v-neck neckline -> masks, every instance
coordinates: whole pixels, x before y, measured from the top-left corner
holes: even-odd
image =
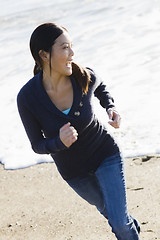
[[[76,91],[75,80],[72,75],[71,77],[70,75],[71,85],[72,83],[73,94],[73,98],[72,105],[68,114],[67,116],[65,113],[64,113],[58,108],[56,106],[52,101],[48,95],[44,87],[42,80],[42,71],[39,77],[39,80],[41,88],[41,91],[43,95],[43,98],[45,97],[45,105],[46,103],[48,108],[49,106],[50,110],[51,110],[62,116],[66,116],[65,117],[70,115],[72,113],[75,103],[76,100],[75,95],[76,95],[75,92]],[[42,99],[43,102],[44,99]]]

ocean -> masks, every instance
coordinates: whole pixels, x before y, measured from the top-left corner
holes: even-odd
[[[75,55],[74,60],[85,66],[92,68],[104,81],[115,100],[116,107],[122,118],[121,128],[116,130],[108,126],[109,131],[114,135],[121,147],[124,157],[130,157],[151,154],[160,154],[160,116],[158,104],[160,103],[160,86],[159,82],[160,76],[160,0],[98,0],[61,0],[57,1],[53,0],[30,0],[26,1],[22,0],[1,0],[0,23],[0,28],[1,32],[0,39],[0,107],[1,111],[0,124],[0,160],[6,169],[14,169],[27,167],[42,162],[52,162],[52,159],[47,155],[39,155],[34,153],[31,148],[20,119],[17,109],[16,98],[19,90],[33,75],[33,70],[34,62],[31,56],[29,48],[29,43],[30,35],[37,26],[45,22],[55,22],[64,26],[68,29],[73,41]],[[105,110],[101,108],[97,100],[95,100],[95,111],[99,118],[105,125],[108,121]]]

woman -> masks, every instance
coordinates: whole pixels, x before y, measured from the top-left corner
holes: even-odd
[[[109,124],[115,128],[119,128],[120,122],[120,117],[115,108],[113,99],[108,92],[104,83],[100,81],[93,71],[88,68],[84,68],[73,62],[73,57],[72,42],[69,34],[66,28],[52,23],[46,23],[37,27],[32,34],[30,41],[30,50],[35,61],[34,76],[20,91],[17,99],[19,112],[27,134],[33,149],[36,153],[43,154],[49,154],[53,157],[59,172],[65,181],[83,198],[91,204],[95,205],[108,221],[117,239],[122,240],[137,240],[140,229],[137,221],[128,214],[126,204],[126,196],[123,161],[119,148],[114,140],[109,134],[104,126],[99,122],[94,114],[92,104],[92,95],[96,96],[99,100],[101,105],[105,108],[109,116]]]

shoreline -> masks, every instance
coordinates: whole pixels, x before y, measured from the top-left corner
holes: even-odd
[[[7,240],[53,240],[93,240],[97,239],[102,240],[110,239],[115,239],[114,235],[111,233],[111,229],[105,219],[98,212],[95,207],[91,206],[78,196],[73,191],[60,176],[54,163],[41,163],[28,168],[13,170],[5,170],[2,164],[0,166],[0,172],[1,176],[0,183],[1,198],[0,210],[1,214],[0,233],[0,239]],[[127,191],[128,208],[130,213],[140,222],[141,229],[140,240],[160,239],[160,190],[159,186],[160,180],[160,155],[147,155],[133,158],[125,158],[126,185]]]

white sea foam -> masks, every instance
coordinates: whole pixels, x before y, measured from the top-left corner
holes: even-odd
[[[30,165],[45,161],[52,161],[51,157],[33,153],[25,133],[17,111],[16,98],[19,89],[32,77],[33,61],[29,51],[29,39],[31,34],[35,27],[43,22],[56,22],[62,24],[68,28],[73,39],[75,54],[75,60],[86,66],[92,67],[106,83],[110,91],[114,97],[117,108],[122,116],[122,124],[121,129],[117,130],[109,127],[109,130],[114,134],[121,146],[125,156],[135,156],[139,155],[160,153],[160,129],[159,125],[160,119],[160,115],[158,105],[160,101],[159,98],[160,86],[159,82],[160,74],[160,2],[155,0],[133,0],[129,1],[125,0],[110,0],[106,1],[86,0],[59,0],[61,1],[48,0],[44,1],[40,0],[31,1],[17,0],[6,0],[1,3],[0,22],[1,33],[0,44],[0,71],[1,75],[0,86],[0,95],[1,99],[0,104],[1,113],[0,124],[1,131],[0,140],[1,147],[0,156],[0,161],[4,164],[6,169],[12,169],[30,166]],[[95,110],[103,122],[107,122],[107,116],[95,100]]]

